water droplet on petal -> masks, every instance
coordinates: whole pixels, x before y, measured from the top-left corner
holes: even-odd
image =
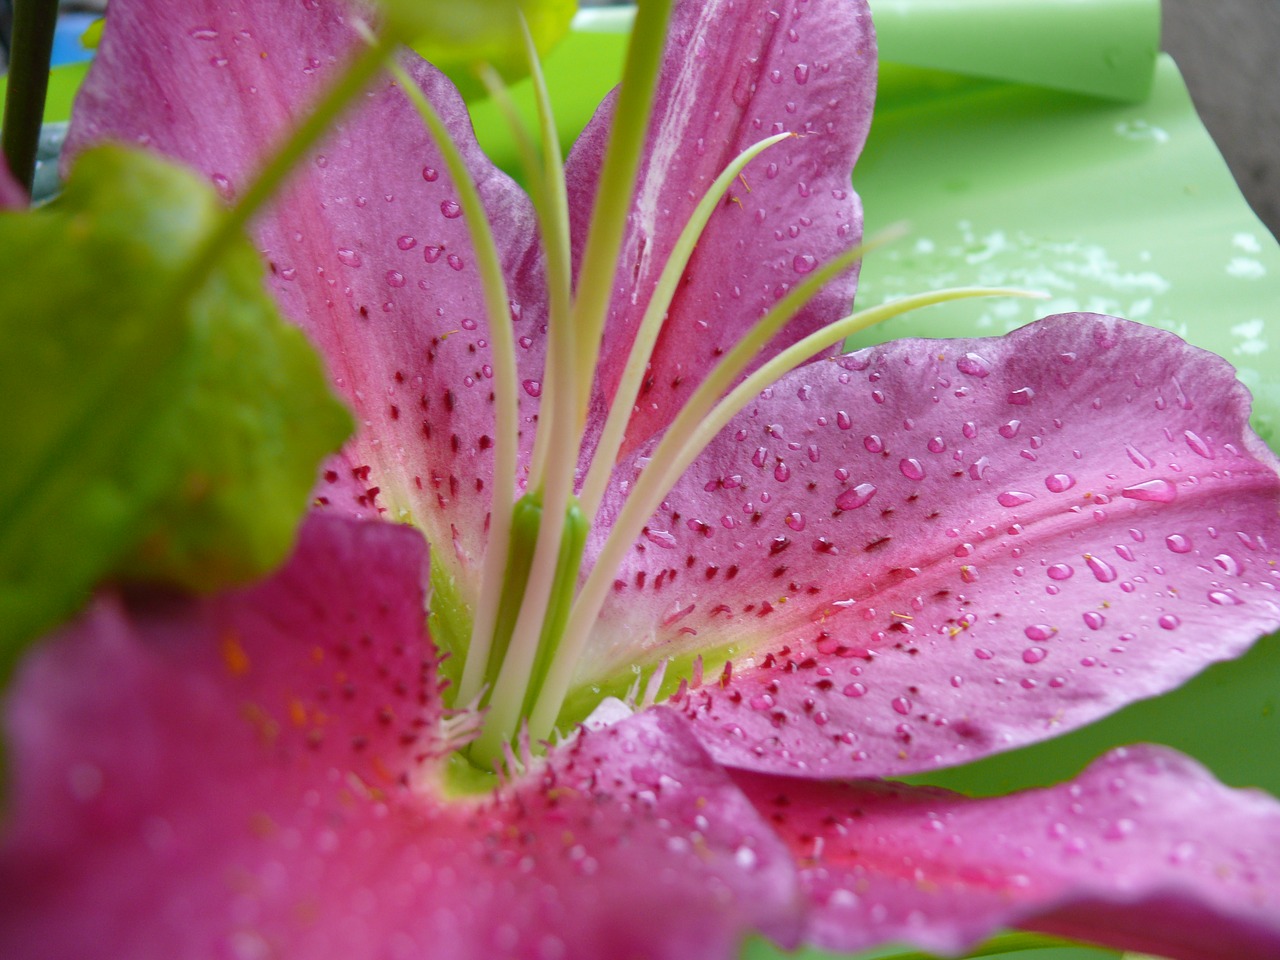
[[[1244,601],[1232,594],[1222,591],[1212,591],[1208,593],[1208,599],[1215,604],[1225,606],[1241,605]]]
[[[912,705],[910,700],[904,697],[898,697],[891,700],[891,705],[894,711],[902,715],[907,715],[911,712]]]
[[[806,254],[794,256],[792,263],[795,273],[803,275],[812,272],[816,266],[816,259],[811,255]]]
[[[884,444],[881,438],[877,435],[872,434],[865,437],[863,443],[866,450],[870,453],[879,453],[884,451]]]
[[[1235,576],[1240,576],[1243,572],[1243,566],[1239,560],[1233,556],[1225,553],[1215,556],[1213,559],[1220,569],[1229,574]]]
[[[975,353],[967,353],[956,361],[956,367],[961,373],[979,378],[986,378],[991,372],[991,364],[983,357]]]
[[[532,379],[525,379],[522,383],[523,388],[529,396],[537,398],[540,397],[542,390],[542,385],[540,380]]]
[[[438,170],[429,166],[427,166],[422,169],[422,176],[425,181],[429,182],[433,182],[437,180],[439,175]]]
[[[1180,618],[1176,615],[1172,614],[1164,614],[1157,621],[1160,627],[1166,630],[1173,630],[1180,626],[1181,622]]]
[[[793,530],[799,532],[804,530],[806,524],[803,516],[797,512],[792,512],[784,519],[784,523]]]
[[[1166,545],[1170,551],[1179,554],[1185,554],[1193,551],[1193,546],[1189,539],[1182,535],[1178,534],[1173,534],[1166,537]]]
[[[451,199],[446,199],[440,203],[440,209],[443,216],[448,219],[456,219],[462,215],[462,208],[459,203]]]
[[[1053,474],[1045,479],[1045,485],[1052,493],[1061,493],[1070,489],[1075,486],[1076,482],[1075,478],[1069,474]]]
[[[1049,578],[1056,581],[1064,581],[1069,579],[1074,575],[1074,570],[1069,564],[1063,563],[1057,563],[1050,566],[1046,571]]]
[[[925,475],[925,471],[923,466],[918,459],[910,458],[903,458],[899,464],[899,469],[903,476],[911,480],[919,481],[923,479]]]
[[[1123,488],[1121,492],[1123,497],[1140,501],[1164,503],[1172,502],[1176,497],[1177,493],[1175,485],[1169,480],[1161,478],[1143,482],[1138,484]]]
[[[867,691],[866,687],[863,683],[855,681],[847,685],[842,691],[845,696],[853,698],[863,697]]]
[[[1092,630],[1099,630],[1105,625],[1106,620],[1104,615],[1096,611],[1086,611],[1083,615],[1083,619],[1086,625]]]
[[[397,240],[397,245],[401,250],[406,251],[411,249],[417,244],[417,240],[413,237],[409,235],[402,235]]]
[[[1086,563],[1095,577],[1100,582],[1107,583],[1115,581],[1118,575],[1114,567],[1097,557],[1092,555],[1085,555]]]
[[[1056,628],[1046,624],[1034,624],[1025,628],[1024,633],[1028,639],[1035,641],[1044,641],[1049,639],[1058,632]]]
[[[1033,494],[1017,491],[1007,491],[1000,494],[997,498],[998,503],[1002,506],[1009,508],[1017,507],[1030,502],[1036,498]]]
[[[835,505],[839,510],[849,510],[856,509],[865,505],[875,496],[877,489],[875,485],[868,483],[862,483],[852,488],[846,489],[836,498]]]
[[[362,259],[358,253],[351,249],[347,248],[342,248],[337,251],[337,257],[340,262],[350,267],[355,268],[361,267]]]
[[[1026,405],[1030,404],[1036,392],[1030,387],[1024,387],[1017,390],[1011,391],[1007,397],[1007,402],[1013,405]]]
[[[1022,654],[1023,661],[1028,664],[1035,664],[1044,660],[1048,655],[1048,651],[1041,647],[1032,647],[1024,650]]]

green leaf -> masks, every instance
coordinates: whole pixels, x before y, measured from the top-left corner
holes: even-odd
[[[463,4],[447,0],[376,0],[387,16],[389,26],[396,36],[405,38],[416,51],[448,75],[468,99],[481,95],[484,89],[472,71],[473,65],[489,63],[509,82],[525,77],[528,73],[519,18],[523,14],[539,52],[544,55],[567,33],[576,9],[576,0],[476,0]]]
[[[148,578],[206,592],[261,575],[285,558],[321,457],[336,448],[350,430],[350,417],[330,393],[322,366],[300,332],[281,319],[263,285],[262,266],[247,239],[234,242],[193,285],[191,263],[224,211],[211,189],[193,175],[146,154],[106,146],[80,157],[60,201],[39,211],[0,213],[0,338],[0,378],[7,396],[0,477],[0,675],[7,673],[23,645],[73,612],[104,577]]]

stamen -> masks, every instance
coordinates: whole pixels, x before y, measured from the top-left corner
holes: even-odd
[[[725,193],[752,159],[769,147],[794,135],[783,133],[759,141],[736,156],[705,192],[677,239],[658,279],[636,333],[580,496],[586,516],[594,518],[616,461],[655,345],[683,274],[713,212],[718,208]]]
[[[579,333],[577,349],[578,393],[576,400],[576,425],[579,432],[585,422],[599,347],[613,287],[618,257],[630,208],[629,202],[643,150],[664,45],[672,0],[647,0],[638,4],[606,151],[579,273],[571,326]]]
[[[472,699],[480,689],[488,658],[509,545],[517,467],[519,419],[514,335],[509,319],[508,295],[499,255],[480,196],[459,150],[432,104],[399,64],[392,62],[390,68],[429,130],[443,158],[463,210],[481,279],[493,356],[496,429],[489,534],[483,563],[480,595],[474,610],[473,630],[458,694],[461,703]]]

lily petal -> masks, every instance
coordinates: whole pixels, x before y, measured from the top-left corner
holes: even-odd
[[[790,853],[672,711],[657,711],[581,736],[525,776],[482,798],[446,801],[437,788],[441,702],[429,642],[421,629],[425,554],[421,537],[404,527],[312,515],[293,559],[279,574],[251,590],[206,601],[148,598],[126,604],[108,599],[32,657],[12,691],[8,711],[15,790],[7,836],[0,848],[0,894],[6,906],[0,949],[4,956],[172,958],[270,955],[327,958],[407,956],[592,958],[601,956],[728,957],[751,929],[794,943],[802,904]]]
[[[780,5],[758,0],[677,3],[670,28],[635,199],[619,261],[596,386],[595,408],[604,410],[616,390],[636,328],[677,237],[705,190],[739,152],[770,135],[791,131],[797,136],[772,147],[746,167],[739,185],[710,220],[673,301],[630,425],[624,454],[666,427],[715,360],[801,277],[861,240],[862,206],[849,178],[870,124],[876,77],[875,40],[864,0],[818,0]],[[567,164],[575,258],[582,253],[616,95],[605,101],[576,144]],[[774,351],[845,314],[852,301],[858,272],[854,270],[827,287],[769,346]]]
[[[0,155],[0,210],[9,209],[22,209],[26,207],[29,201],[26,193],[14,178],[8,167],[4,157]]]
[[[998,340],[902,341],[799,369],[772,388],[728,426],[676,486],[620,573],[583,677],[610,677],[619,659],[688,655],[697,649],[734,660],[730,681],[716,670],[682,702],[716,757],[734,766],[838,776],[901,774],[961,762],[1061,733],[1139,699],[1172,688],[1214,661],[1234,657],[1280,622],[1280,531],[1278,462],[1248,427],[1249,397],[1228,363],[1162,331],[1109,318],[1077,314],[1048,318]]]
[[[1280,954],[1280,873],[1271,854],[1280,844],[1280,803],[1262,792],[1229,790],[1189,758],[1163,748],[1142,746],[1113,751],[1069,784],[997,798],[973,799],[946,791],[887,783],[818,783],[755,775],[740,775],[739,782],[792,847],[814,908],[805,937],[831,949],[856,950],[887,941],[906,941],[931,951],[955,956],[1006,925],[1182,960],[1261,960]]]
[[[406,98],[384,79],[340,125],[258,225],[257,237],[272,271],[272,287],[286,315],[307,331],[326,358],[336,387],[355,409],[360,432],[346,449],[346,474],[359,485],[356,498],[338,496],[323,482],[318,491],[336,507],[359,515],[376,509],[417,523],[467,587],[467,570],[482,550],[491,473],[494,425],[486,315],[465,219],[438,152]],[[77,102],[69,149],[108,138],[144,143],[203,171],[229,200],[245,187],[256,168],[359,43],[344,5],[333,2],[229,4],[206,0],[173,3],[123,0],[113,3],[99,54]],[[415,57],[409,69],[440,111],[472,170],[504,257],[525,378],[540,377],[544,297],[532,209],[522,191],[485,159],[474,139],[465,107],[447,79]],[[533,416],[537,400],[527,395],[525,416]]]

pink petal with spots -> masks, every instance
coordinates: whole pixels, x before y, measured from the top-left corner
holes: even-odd
[[[8,712],[14,792],[0,858],[0,955],[30,957],[206,958],[218,956],[501,958],[729,957],[751,929],[794,943],[802,903],[790,854],[673,712],[658,711],[579,738],[520,780],[490,796],[448,803],[437,793],[440,705],[431,649],[422,629],[424,549],[420,537],[403,527],[312,516],[293,560],[275,577],[250,591],[201,602],[153,597],[127,604],[107,598],[31,658],[11,694]]]
[[[930,951],[956,956],[1006,925],[1182,960],[1263,960],[1280,954],[1280,875],[1273,853],[1280,848],[1280,804],[1267,794],[1227,789],[1196,763],[1168,749],[1144,746],[1118,750],[1097,762],[1073,783],[999,798],[972,799],[946,791],[884,783],[825,784],[756,775],[739,776],[742,787],[791,846],[813,906],[806,937],[827,948],[853,951],[888,941],[906,941]]]
[[[272,288],[287,315],[307,331],[325,356],[336,387],[356,410],[359,433],[345,451],[344,481],[354,481],[353,497],[322,483],[317,492],[338,509],[358,514],[384,511],[395,519],[413,518],[468,586],[467,570],[482,549],[494,437],[487,321],[465,219],[438,152],[406,98],[384,77],[336,128],[257,227],[257,238],[270,267]],[[230,200],[246,187],[255,169],[359,44],[343,5],[333,2],[228,4],[211,0],[170,3],[116,0],[99,54],[78,101],[70,138],[71,150],[107,138],[143,143],[197,167]],[[509,280],[524,380],[540,377],[544,294],[532,210],[524,194],[479,152],[463,103],[446,78],[416,59],[409,69],[440,110],[469,163],[496,232]],[[525,417],[536,412],[536,398],[524,395]]]
[[[899,774],[958,763],[1064,732],[1139,699],[1170,689],[1215,661],[1233,657],[1280,623],[1280,483],[1276,461],[1248,427],[1249,397],[1226,362],[1159,330],[1108,318],[1077,314],[1049,318],[999,340],[903,341],[800,369],[771,388],[729,425],[676,487],[651,525],[620,573],[595,647],[579,678],[611,676],[621,659],[703,651],[734,660],[732,681],[722,685],[718,662],[708,663],[707,682],[681,702],[717,758],[736,766],[837,776]]]
[[[862,209],[849,177],[870,125],[877,62],[871,19],[863,0],[812,0],[783,4],[735,0],[676,4],[635,198],[614,287],[595,402],[602,410],[616,389],[630,343],[673,244],[705,190],[739,152],[770,135],[791,131],[798,136],[773,146],[754,161],[710,221],[672,305],[629,430],[630,450],[664,428],[713,363],[783,294],[817,266],[861,240]],[[576,255],[581,255],[613,110],[612,96],[585,130],[567,163]],[[830,285],[776,338],[773,350],[844,315],[852,302],[857,270]]]
[[[0,156],[0,210],[11,209],[19,210],[26,208],[29,202],[26,192],[17,182],[12,175],[3,156]]]

